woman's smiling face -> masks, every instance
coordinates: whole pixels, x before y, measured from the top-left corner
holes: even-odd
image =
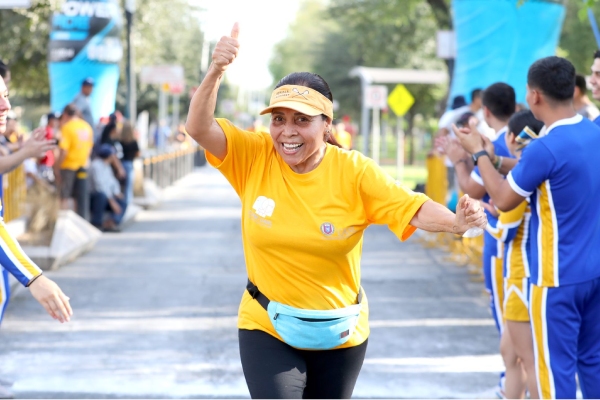
[[[293,171],[297,173],[306,173],[312,171],[320,162],[324,156],[326,147],[325,145],[326,141],[325,136],[331,131],[331,120],[328,118],[324,119],[322,115],[310,116],[288,108],[274,108],[271,113],[271,118],[270,131],[276,150]]]

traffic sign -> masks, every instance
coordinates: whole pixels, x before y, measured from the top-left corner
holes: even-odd
[[[387,107],[387,97],[388,91],[386,86],[382,85],[371,85],[366,88],[364,101],[367,108],[384,109]]]
[[[414,97],[412,95],[404,85],[398,84],[394,89],[387,99],[391,109],[398,116],[403,116],[411,108],[415,101]]]

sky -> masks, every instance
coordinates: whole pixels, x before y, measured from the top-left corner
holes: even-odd
[[[234,64],[230,66],[226,73],[228,81],[247,90],[263,89],[272,85],[272,78],[268,70],[268,65],[275,44],[285,38],[289,24],[294,21],[301,0],[189,0],[191,4],[198,5],[206,10],[201,17],[201,28],[207,35],[210,40],[218,40],[224,35],[229,35],[232,27],[236,21],[240,23],[240,53]]]

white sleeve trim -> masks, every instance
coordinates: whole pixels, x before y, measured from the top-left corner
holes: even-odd
[[[533,191],[531,192],[526,191],[519,186],[518,185],[514,180],[513,176],[512,175],[512,171],[507,175],[507,180],[509,184],[514,191],[521,196],[526,197],[530,197],[533,193]]]
[[[483,187],[485,186],[483,181],[481,177],[473,170],[470,175],[471,179],[473,180],[481,186]]]

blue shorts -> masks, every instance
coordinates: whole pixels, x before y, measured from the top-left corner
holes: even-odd
[[[583,398],[600,398],[600,277],[587,282],[557,287],[540,287],[532,284],[530,292],[530,313],[533,335],[538,388],[541,398],[576,398],[577,385],[575,376],[578,375]]]
[[[503,313],[502,309],[504,302],[504,287],[503,264],[503,244],[486,231],[484,235],[483,262],[483,270],[486,289],[490,295],[490,309],[498,330],[501,334],[503,329]]]

